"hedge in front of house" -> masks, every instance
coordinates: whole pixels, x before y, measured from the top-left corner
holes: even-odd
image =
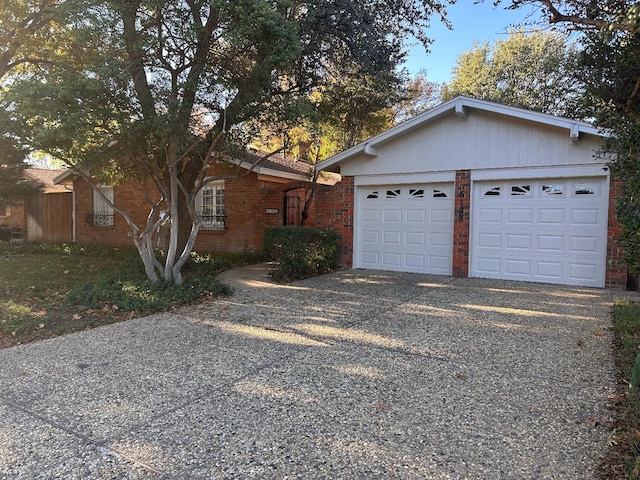
[[[336,232],[307,227],[284,226],[280,227],[270,227],[265,230],[264,239],[264,252],[267,257],[275,261],[276,265],[271,274],[272,278],[281,281],[290,281],[305,278],[333,270],[337,267],[339,237]]]

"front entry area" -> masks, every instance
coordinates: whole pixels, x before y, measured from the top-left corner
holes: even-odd
[[[385,270],[450,275],[452,271],[453,199],[453,183],[437,184],[389,185],[356,188],[357,194],[354,252],[354,267]]]

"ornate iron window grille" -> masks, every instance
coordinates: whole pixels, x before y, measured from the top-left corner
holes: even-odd
[[[200,228],[202,230],[217,231],[221,231],[226,229],[226,219],[227,215],[223,213],[221,214],[198,214],[197,217],[201,223]]]
[[[88,213],[86,216],[86,223],[91,226],[96,227],[115,227],[115,214],[97,213]]]

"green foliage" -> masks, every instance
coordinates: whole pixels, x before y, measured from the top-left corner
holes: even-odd
[[[566,30],[579,32],[580,53],[572,74],[584,87],[584,118],[595,119],[595,124],[609,135],[599,156],[607,161],[614,176],[623,182],[623,191],[617,202],[617,216],[622,228],[620,240],[626,253],[630,273],[640,273],[640,94],[640,30],[638,13],[640,8],[635,0],[604,0],[596,2],[585,0],[551,1],[547,0],[510,0],[510,9],[532,4],[540,7],[542,16],[546,21]]]
[[[89,170],[96,178],[112,181],[123,178],[140,180],[150,204],[146,224],[137,224],[131,212],[119,211],[130,226],[150,280],[182,282],[180,272],[195,242],[196,225],[195,200],[213,156],[221,161],[244,149],[256,125],[277,119],[290,126],[311,110],[311,95],[331,91],[334,106],[349,106],[341,121],[351,129],[350,136],[366,134],[363,128],[371,121],[378,130],[386,122],[374,110],[388,105],[388,90],[399,83],[398,66],[406,55],[404,43],[414,37],[427,46],[426,28],[432,15],[445,16],[445,3],[438,0],[341,0],[328,2],[277,0],[178,0],[169,2],[152,0],[111,0],[107,2],[71,0],[43,0],[42,5],[66,5],[55,22],[45,24],[55,42],[39,44],[41,53],[53,59],[28,72],[5,81],[5,104],[11,103],[10,114],[0,119],[0,127],[27,149],[43,151],[74,166],[79,173]],[[169,212],[172,229],[164,265],[155,261],[149,247],[161,211]],[[36,4],[29,0],[5,7],[18,21]]]
[[[580,86],[573,77],[573,50],[567,46],[565,38],[558,34],[538,32],[526,34],[522,31],[511,31],[508,37],[493,44],[475,44],[472,49],[461,54],[453,71],[453,80],[443,88],[443,96],[446,101],[458,95],[463,95],[497,102],[512,106],[563,116],[576,117],[576,105],[581,92]]]
[[[15,140],[5,135],[0,136],[0,206],[11,205],[25,200],[40,189],[40,185],[34,185],[24,180],[24,172],[27,167],[25,162],[26,152],[17,146]],[[0,118],[4,113],[0,112]]]
[[[396,76],[384,71],[373,74],[367,73],[359,66],[353,66],[351,70],[341,75],[333,75],[334,81],[328,84],[322,91],[321,97],[318,103],[318,113],[321,120],[320,127],[324,134],[323,142],[334,146],[332,154],[345,150],[368,138],[377,134],[392,126],[393,116],[393,106],[397,105],[403,97],[402,84]]]
[[[34,329],[43,320],[26,305],[12,300],[0,300],[0,329],[1,333],[3,331],[17,337],[21,337]]]
[[[620,32],[613,35],[609,32],[591,32],[584,40],[584,50],[580,56],[580,75],[586,85],[591,115],[596,119],[596,124],[610,135],[605,141],[600,155],[608,164],[614,177],[622,181],[622,194],[616,200],[617,218],[623,228],[619,240],[624,247],[629,270],[633,273],[640,273],[640,101],[637,94],[638,82],[640,75],[640,35]]]
[[[155,312],[165,310],[172,306],[186,304],[210,295],[226,295],[231,293],[228,287],[216,280],[215,276],[222,271],[239,266],[260,262],[263,257],[257,253],[201,254],[193,252],[185,270],[185,280],[180,286],[169,282],[150,283],[144,274],[142,263],[134,249],[123,249],[117,253],[119,261],[104,269],[93,279],[74,286],[67,294],[65,300],[71,305],[77,305],[87,308],[99,308],[116,306],[119,311]]]
[[[175,285],[171,283],[162,283],[152,284],[145,278],[126,281],[111,279],[86,283],[78,286],[69,292],[66,297],[66,301],[72,304],[95,309],[116,306],[119,311],[153,312],[165,310],[171,306],[186,304],[209,295],[225,295],[230,294],[230,288],[211,277],[189,277],[180,285]]]
[[[285,226],[283,227],[273,227],[266,229],[264,237],[264,250],[266,257],[274,260],[277,264],[271,274],[274,279],[281,281],[290,281],[304,278],[328,272],[336,268],[338,257],[339,237],[336,232],[323,230],[314,228]]]
[[[222,271],[241,266],[256,264],[264,261],[264,255],[259,252],[234,252],[222,254],[191,252],[191,261],[186,264],[185,270],[186,274],[192,272],[200,276],[214,276]]]
[[[0,225],[0,241],[5,241],[5,242],[10,240],[12,236],[11,229],[6,225]]]
[[[614,306],[614,328],[616,348],[616,364],[620,376],[626,384],[633,385],[639,358],[638,351],[640,344],[640,303],[624,301],[617,301]],[[636,434],[640,421],[640,391],[637,387],[625,393],[616,429],[618,436],[616,440],[626,461],[629,478],[638,478],[640,462],[640,439]]]
[[[263,256],[253,253],[242,253],[218,255],[193,253],[187,268],[185,281],[179,287],[169,283],[151,284],[145,276],[139,256],[133,248],[116,249],[112,248],[50,243],[29,243],[17,245],[5,245],[0,256],[0,290],[7,299],[0,299],[0,347],[55,335],[71,330],[91,327],[125,319],[134,315],[166,310],[213,295],[225,295],[230,293],[229,288],[216,280],[217,274],[226,269],[261,261]]]

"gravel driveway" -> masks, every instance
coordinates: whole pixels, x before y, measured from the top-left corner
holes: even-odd
[[[611,292],[604,290],[370,271],[348,270],[284,286],[270,284],[259,267],[228,272],[225,278],[237,287],[234,297],[0,351],[0,478],[340,479],[590,479],[610,437],[607,405],[614,390],[610,326]]]

